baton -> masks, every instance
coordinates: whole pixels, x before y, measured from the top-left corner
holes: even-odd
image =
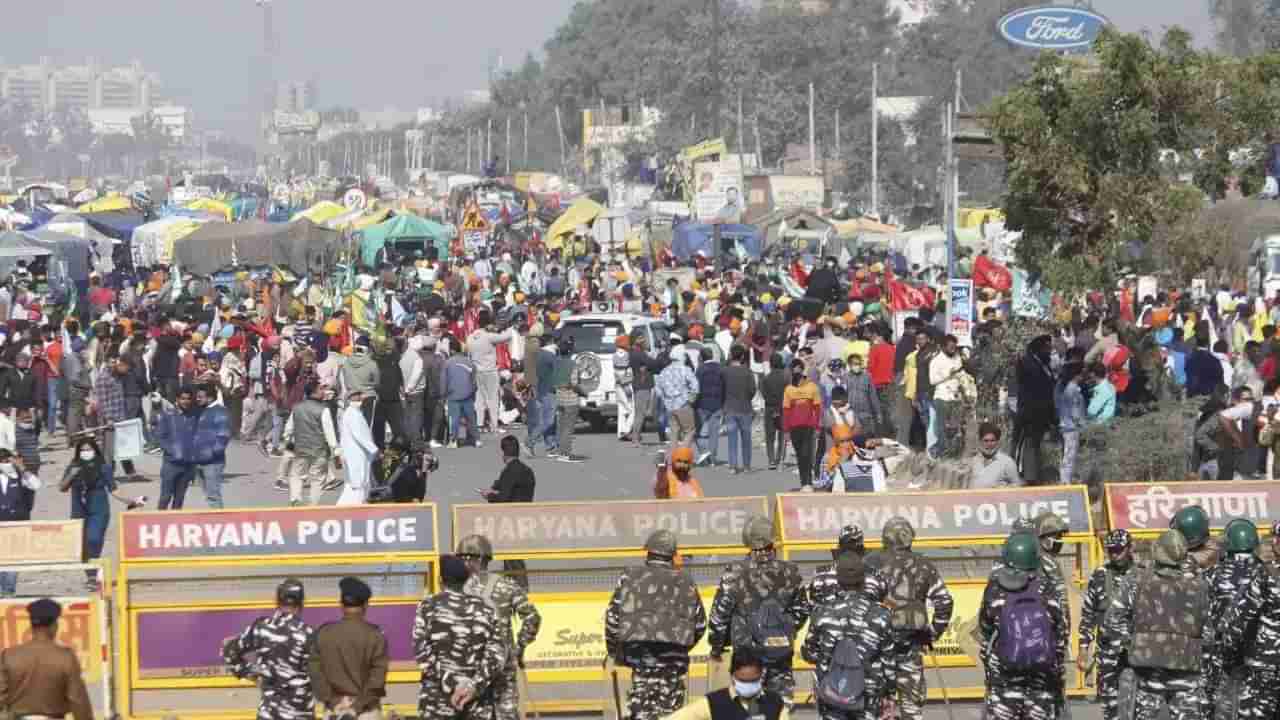
[[[949,694],[941,672],[941,668],[937,658],[936,653],[930,644],[929,649],[930,657],[934,665],[939,684],[943,697],[949,720],[955,720],[954,712],[949,699]]]
[[[517,665],[517,668],[526,690],[526,694],[529,694],[530,685],[529,682],[526,669],[521,665]],[[531,697],[526,697],[526,702],[529,708],[533,711],[534,717],[538,720],[540,720],[540,713],[537,708]]]

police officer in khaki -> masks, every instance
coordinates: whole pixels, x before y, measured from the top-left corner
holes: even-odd
[[[632,670],[632,688],[629,700],[629,717],[633,720],[654,720],[676,711],[685,701],[685,680],[689,667],[689,652],[706,632],[707,616],[695,584],[688,574],[675,568],[677,537],[668,530],[657,530],[645,542],[646,561],[643,566],[627,568],[621,575],[606,612],[605,637],[608,655]]]
[[[43,720],[47,718],[63,718],[69,713],[77,720],[93,720],[93,713],[78,661],[73,651],[56,643],[57,625],[61,612],[59,604],[47,597],[28,604],[32,636],[29,642],[0,652],[0,713],[6,712],[22,720]]]
[[[309,672],[315,699],[327,707],[326,718],[358,718],[362,720],[379,720],[389,664],[386,639],[379,627],[367,621],[365,616],[372,593],[368,585],[357,578],[345,577],[339,583],[342,620],[323,625],[314,632],[309,659]]]

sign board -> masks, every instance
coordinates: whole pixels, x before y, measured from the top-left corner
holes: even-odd
[[[1104,16],[1084,8],[1072,7],[1047,6],[1026,8],[1008,13],[998,21],[998,31],[1009,42],[1018,46],[1040,50],[1063,51],[1086,51],[1109,22]]]
[[[904,310],[902,311],[896,311],[892,313],[893,319],[894,338],[895,344],[906,333],[906,322],[908,318],[918,317],[918,310]]]
[[[1031,518],[1045,511],[1055,512],[1065,520],[1073,534],[1091,533],[1091,512],[1084,486],[1048,486],[1023,489],[833,494],[778,494],[778,506],[784,544],[809,543],[833,545],[842,527],[849,524],[861,526],[868,537],[878,537],[887,521],[895,517],[907,518],[915,529],[917,540],[1004,538],[1018,518]]]
[[[1154,298],[1158,292],[1158,279],[1153,276],[1144,276],[1139,277],[1137,283],[1137,293],[1136,300],[1139,305],[1145,301],[1145,298],[1150,297]]]
[[[768,181],[773,210],[782,210],[801,209],[817,212],[822,209],[825,189],[823,176],[769,176]]]
[[[740,497],[708,499],[600,502],[529,503],[458,505],[453,506],[455,537],[476,534],[487,536],[498,554],[564,553],[610,551],[640,551],[649,535],[656,530],[665,529],[677,533],[681,550],[693,548],[736,547],[742,544],[742,530],[752,515],[768,516],[768,505],[765,497]]]
[[[1051,301],[1051,293],[1040,284],[1038,277],[1034,279],[1024,270],[1019,268],[1013,268],[1012,306],[1011,311],[1014,316],[1028,318],[1043,318],[1047,315]]]
[[[1193,298],[1199,300],[1208,298],[1207,284],[1207,280],[1203,278],[1194,278],[1191,282],[1191,292]]]
[[[1125,529],[1135,533],[1144,531],[1161,532],[1167,529],[1175,513],[1184,506],[1200,505],[1208,514],[1212,528],[1223,528],[1231,519],[1244,518],[1252,520],[1260,527],[1269,527],[1273,514],[1280,509],[1280,481],[1238,481],[1229,483],[1215,482],[1137,483],[1109,483],[1106,488],[1106,507],[1110,529]]]
[[[351,188],[343,195],[343,205],[349,210],[363,210],[367,203],[367,198],[364,192],[358,188]]]
[[[694,175],[694,205],[698,220],[704,222],[715,220],[730,203],[736,203],[739,215],[745,207],[742,186],[741,160],[735,157],[715,162],[696,163]],[[728,221],[737,223],[741,218]]]
[[[0,523],[0,563],[5,566],[30,564],[81,563],[83,556],[83,520],[73,520],[41,522],[37,521]]]
[[[952,278],[949,284],[950,292],[948,306],[948,334],[956,336],[960,346],[971,347],[974,312],[974,289],[972,279]]]
[[[103,679],[104,667],[104,654],[102,631],[104,626],[90,599],[86,597],[58,597],[53,599],[61,605],[62,611],[58,624],[57,644],[67,647],[75,653],[86,685],[91,687]],[[32,636],[27,605],[31,598],[0,600],[0,652],[30,641]]]
[[[310,508],[283,508],[213,511],[130,512],[121,514],[121,562],[138,562],[196,558],[200,559],[265,557],[330,556],[375,554],[432,554],[436,547],[435,504],[410,505],[406,504]]]

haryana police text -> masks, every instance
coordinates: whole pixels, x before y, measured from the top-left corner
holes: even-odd
[[[580,540],[599,538],[621,538],[642,540],[655,530],[665,529],[684,537],[711,536],[732,536],[740,534],[750,514],[747,510],[734,509],[695,512],[619,514],[575,511],[571,514],[543,514],[512,517],[476,516],[469,532],[483,535],[496,542],[509,543],[527,541]]]
[[[417,517],[390,517],[378,519],[352,519],[315,521],[305,520],[296,522],[294,539],[286,539],[285,530],[278,521],[217,522],[157,524],[142,524],[137,527],[139,549],[180,549],[299,545],[396,545],[417,543]]]
[[[841,507],[797,508],[796,513],[797,528],[793,532],[804,533],[838,533],[844,525],[855,524],[868,531],[879,532],[892,517],[906,518],[917,530],[933,530],[941,534],[951,531],[958,531],[962,534],[972,534],[974,530],[1001,530],[1011,527],[1014,521],[1020,518],[1031,518],[1047,510],[1065,518],[1071,517],[1071,502],[1065,499],[1048,501],[1000,502],[972,504],[966,503],[949,504],[941,509],[925,503],[914,505],[849,505]]]

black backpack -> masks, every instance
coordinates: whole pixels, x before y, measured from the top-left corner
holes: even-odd
[[[844,638],[837,642],[827,671],[820,681],[816,690],[816,695],[822,707],[834,709],[846,713],[861,712],[864,708],[865,682],[865,670],[863,659],[853,638]]]

